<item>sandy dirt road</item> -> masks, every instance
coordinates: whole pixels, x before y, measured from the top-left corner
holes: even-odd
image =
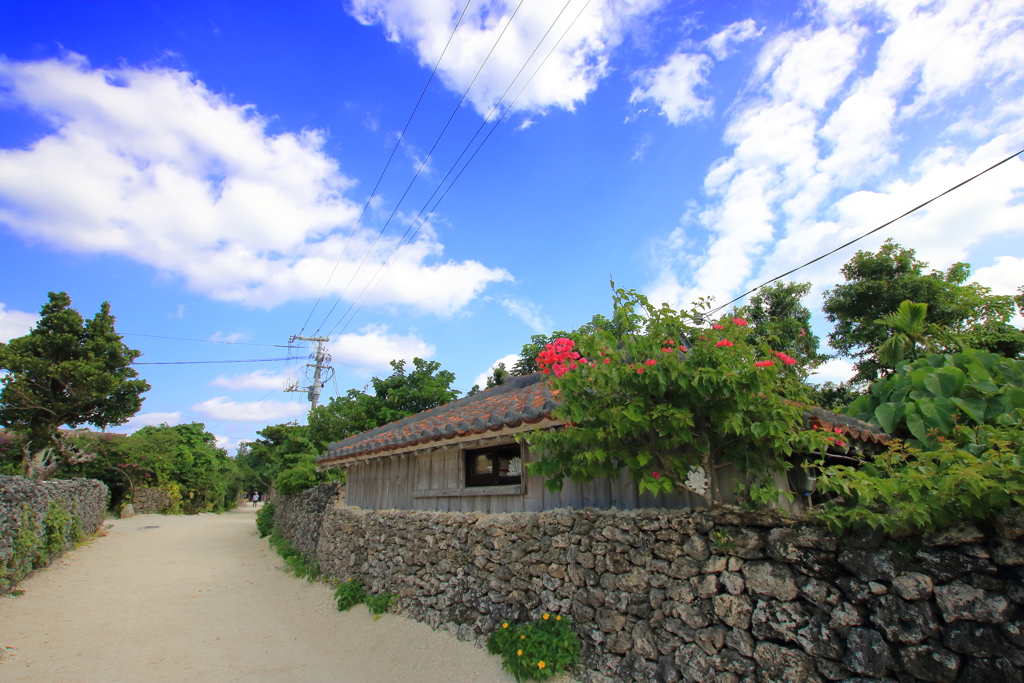
[[[108,535],[78,549],[22,583],[23,596],[0,598],[0,681],[41,683],[191,681],[386,683],[490,681],[512,683],[515,679],[500,669],[500,660],[447,634],[396,615],[385,615],[375,623],[363,605],[341,614],[334,608],[330,586],[299,580],[282,571],[280,559],[256,533],[252,507],[219,515],[179,516],[143,515],[114,522]]]

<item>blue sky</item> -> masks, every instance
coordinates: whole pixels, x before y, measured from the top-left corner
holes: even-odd
[[[84,315],[110,300],[121,331],[147,362],[285,358],[284,345],[291,334],[329,333],[337,372],[325,395],[362,387],[393,358],[427,357],[456,373],[462,391],[536,333],[575,327],[610,307],[608,278],[679,306],[705,295],[723,300],[832,248],[1024,147],[1024,15],[1013,1],[733,3],[596,0],[472,0],[452,38],[466,0],[366,0],[294,3],[69,2],[19,3],[3,0],[0,14],[0,341],[25,333],[50,290],[67,290]],[[869,249],[891,236],[937,267],[969,260],[980,283],[1010,294],[1024,281],[1024,163],[1017,159],[863,243]],[[303,418],[304,395],[280,391],[300,362],[139,366],[153,388],[130,428],[167,421],[203,420],[229,448],[267,424]],[[425,223],[417,217],[482,123],[492,124],[515,103]],[[798,279],[814,283],[813,310],[853,249],[801,271]],[[376,193],[372,191],[449,37],[451,42]],[[820,379],[845,379],[850,365],[839,359],[823,368]],[[816,332],[829,331],[818,313]]]

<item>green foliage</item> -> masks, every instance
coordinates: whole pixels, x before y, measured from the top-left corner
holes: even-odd
[[[357,579],[349,578],[348,580],[338,583],[334,593],[334,597],[337,604],[338,611],[347,611],[356,605],[361,604],[367,600],[367,594],[361,582]]]
[[[486,381],[486,385],[488,388],[501,385],[511,376],[503,362],[497,364],[491,374]]]
[[[822,469],[818,479],[818,490],[837,495],[814,514],[836,532],[866,525],[892,533],[928,532],[959,521],[983,519],[1012,506],[1024,506],[1024,431],[1017,428],[980,429],[975,432],[980,438],[971,444],[974,448],[965,448],[950,440],[941,442],[937,449],[924,451],[896,443],[890,449],[857,468],[836,464]]]
[[[858,419],[878,425],[889,434],[908,440],[910,446],[930,449],[948,438],[962,443],[971,438],[970,431],[979,427],[1009,427],[1024,420],[1024,360],[1007,359],[992,353],[968,349],[960,353],[943,355],[935,354],[911,363],[902,364],[893,375],[873,383],[870,390],[850,404],[845,413]]]
[[[0,561],[0,594],[10,592],[15,585],[34,570],[45,566],[56,557],[84,537],[80,518],[61,502],[51,502],[41,520],[37,519],[37,514],[27,505],[22,506],[20,524],[12,540],[12,554],[4,561]]]
[[[851,403],[859,397],[862,393],[854,383],[828,381],[821,384],[810,384],[812,392],[811,404],[835,412],[841,412]]]
[[[872,423],[902,439],[857,469],[840,464],[822,468],[818,480],[818,490],[836,495],[816,514],[834,530],[869,525],[893,533],[927,531],[961,520],[981,519],[1013,505],[1024,505],[1024,362],[969,348],[961,353],[928,356],[912,363],[902,363],[893,375],[873,383],[869,392],[849,404],[847,414]]]
[[[826,434],[802,428],[802,412],[796,403],[810,400],[810,389],[803,381],[806,370],[783,352],[749,342],[750,331],[743,320],[725,318],[709,329],[692,322],[708,307],[704,301],[691,314],[680,314],[666,305],[656,309],[640,293],[615,290],[613,324],[580,338],[575,350],[582,354],[577,367],[552,380],[552,388],[561,392],[563,402],[553,413],[566,424],[563,429],[530,431],[525,438],[543,454],[541,461],[529,464],[532,473],[545,477],[548,488],[559,490],[566,476],[575,482],[614,476],[624,467],[643,491],[691,490],[716,505],[722,501],[715,472],[728,463],[747,475],[745,484],[748,488],[772,473],[786,470],[791,454],[823,451],[828,444]],[[741,501],[750,491],[740,491]]]
[[[928,305],[923,303],[915,303],[908,300],[901,303],[895,312],[884,315],[874,323],[889,328],[891,336],[877,348],[876,354],[879,361],[885,366],[895,368],[902,362],[915,360],[925,354],[937,353],[946,348],[962,349],[960,341],[941,326],[926,321]]]
[[[319,406],[311,412],[308,419],[311,439],[326,444],[447,403],[457,398],[460,392],[451,388],[456,376],[449,371],[441,370],[438,362],[414,358],[412,371],[406,372],[404,360],[391,360],[392,374],[385,378],[372,377],[373,395],[353,389],[343,397],[332,397],[326,405]]]
[[[571,332],[560,331],[553,332],[549,335],[532,335],[530,341],[522,347],[519,359],[508,372],[514,376],[525,376],[540,371],[536,361],[538,354],[544,350],[547,345],[560,338],[566,338],[571,339],[575,342],[599,329],[612,330],[614,323],[606,317],[600,314],[595,314],[590,321]]]
[[[846,281],[825,292],[823,309],[826,319],[835,326],[828,338],[830,345],[842,355],[856,359],[856,379],[872,381],[891,368],[877,359],[877,350],[890,336],[886,328],[873,322],[896,311],[903,300],[928,304],[927,322],[941,325],[966,343],[1011,357],[1024,352],[1024,334],[1008,325],[1018,307],[1013,297],[992,295],[991,290],[976,283],[969,283],[970,267],[967,263],[956,263],[944,272],[934,271],[926,272],[927,264],[917,259],[913,249],[905,249],[890,240],[883,244],[877,253],[859,251],[841,270]]]
[[[488,640],[487,648],[490,653],[502,657],[504,669],[513,675],[517,681],[550,679],[577,666],[581,651],[578,637],[573,629],[571,620],[560,615],[544,614],[540,619],[521,625],[504,622]]]
[[[801,302],[811,291],[811,283],[780,282],[764,286],[750,299],[750,303],[736,311],[738,315],[748,320],[751,329],[748,342],[754,344],[766,343],[773,348],[790,350],[791,355],[807,363],[819,363],[827,358],[818,352],[820,340],[811,330],[811,311]]]
[[[316,459],[326,449],[326,444],[311,437],[311,427],[285,424],[267,427],[257,433],[261,438],[245,444],[239,448],[236,461],[242,474],[244,489],[252,491],[267,491],[272,487],[276,491],[285,495],[293,495],[328,481],[343,480],[344,472],[337,470],[316,472]]]
[[[365,601],[369,611],[373,616],[374,620],[379,619],[391,606],[398,597],[389,591],[384,591],[372,596],[368,596]]]
[[[40,562],[45,564],[62,552],[77,539],[72,537],[72,513],[61,503],[50,503],[42,520],[43,534],[42,544],[39,550]]]
[[[277,530],[273,529],[270,535],[269,542],[284,562],[286,566],[296,577],[306,579],[309,583],[318,578],[322,575],[316,558],[307,558],[297,549]]]
[[[271,534],[274,528],[274,502],[269,502],[264,504],[262,508],[257,511],[255,520],[258,533],[260,538],[264,538]]]
[[[24,436],[26,440],[23,465],[25,474],[42,478],[50,477],[62,463],[87,461],[92,455],[73,448],[58,430],[63,426],[94,425],[101,428],[124,423],[141,409],[142,396],[150,387],[131,366],[141,352],[127,347],[115,330],[109,302],[104,302],[93,319],[86,320],[72,307],[68,294],[50,292],[48,303],[42,307],[40,320],[28,334],[0,346],[0,368],[7,372],[0,382],[0,426]]]

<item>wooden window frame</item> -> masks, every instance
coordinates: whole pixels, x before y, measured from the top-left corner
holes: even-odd
[[[461,460],[463,466],[462,487],[468,490],[492,490],[498,488],[521,487],[523,479],[523,474],[522,470],[524,458],[521,444],[513,443],[471,449],[462,449]],[[516,476],[509,476],[501,477],[499,462],[501,458],[518,458],[520,463],[520,474]],[[491,465],[491,473],[478,475],[471,472],[471,460],[490,455]]]

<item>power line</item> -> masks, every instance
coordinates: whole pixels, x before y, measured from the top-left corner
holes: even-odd
[[[299,348],[287,345],[267,344],[218,340],[186,338],[137,333],[125,332],[120,334],[123,336],[136,336],[152,338],[198,342],[207,343],[219,343],[223,344],[281,348]]]
[[[465,15],[472,0],[468,0],[445,46],[424,86],[408,119],[389,157],[363,207],[347,239],[342,252],[335,264],[322,290],[300,330],[300,336],[304,331],[323,296],[344,256],[359,225],[379,187],[385,174],[389,167],[430,85],[437,70]]]
[[[136,362],[132,365],[170,365],[193,364],[214,364],[237,363],[270,362],[286,361],[290,359],[287,357],[285,358],[244,359],[236,360],[216,360],[194,361],[157,362]]]
[[[494,106],[463,150],[417,215],[410,224],[402,238],[370,279],[358,297],[353,302],[328,334],[332,333],[341,323],[358,300],[370,289],[366,296],[349,318],[338,334],[344,331],[365,304],[369,297],[401,256],[405,249],[414,239],[458,180],[504,119],[513,109],[517,101],[589,5],[592,0],[588,0],[521,89],[514,100],[502,113],[476,149],[424,218],[420,220],[430,203],[444,184],[487,123],[495,108],[499,105],[548,35],[568,6],[568,1],[564,7],[515,77],[509,87]],[[397,249],[398,254],[371,289],[370,284]],[[404,244],[402,242],[417,221],[421,221],[412,235]]]
[[[396,204],[392,212],[374,239],[363,258],[353,272],[352,276],[315,332],[318,333],[327,322],[331,315],[346,293],[382,235],[398,211],[402,203],[420,174],[467,97],[469,92],[515,17],[525,0],[521,0],[500,33],[452,112],[447,121]]]
[[[1007,162],[1024,153],[1024,148],[974,175],[922,203],[891,220],[801,265],[765,282],[718,307],[710,311],[707,315],[712,315],[763,287],[821,260],[875,233],[924,207],[947,194],[948,194]]]

